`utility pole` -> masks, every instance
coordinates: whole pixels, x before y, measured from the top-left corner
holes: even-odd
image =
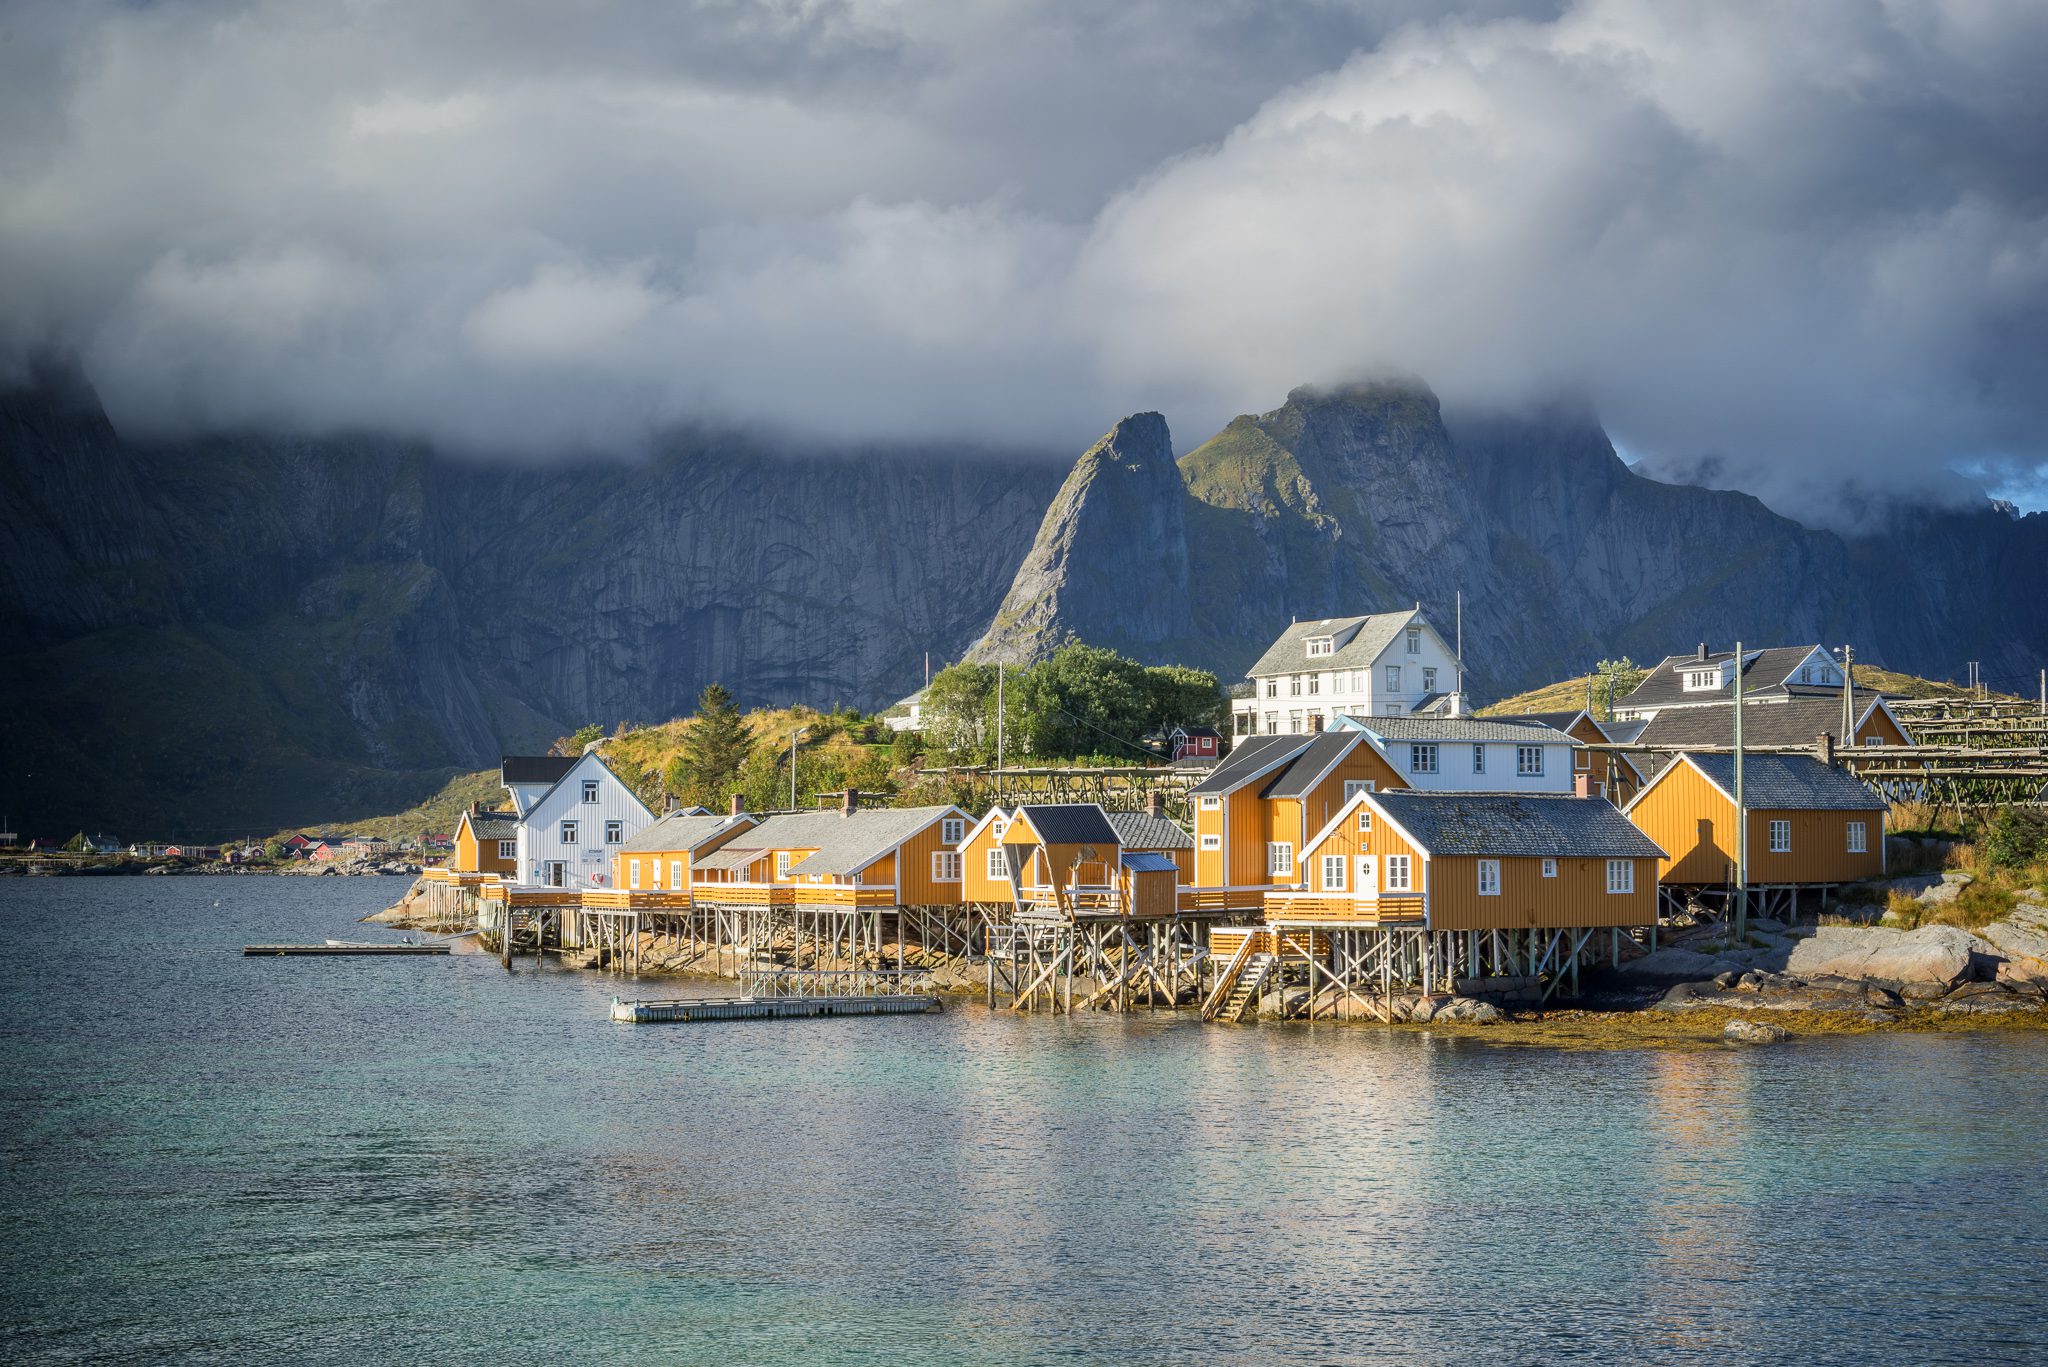
[[[1006,666],[998,661],[998,705],[997,728],[996,765],[998,772],[1003,768],[1005,755],[1005,688]]]
[[[2048,668],[2044,668],[2040,675],[2040,694],[2039,713],[2041,717],[2048,718]]]
[[[1844,693],[1843,728],[1841,734],[1841,743],[1846,746],[1853,746],[1857,743],[1854,732],[1855,720],[1853,670],[1853,647],[1845,643],[1843,647]]]
[[[1735,910],[1735,937],[1738,942],[1746,940],[1748,815],[1745,802],[1743,736],[1743,664],[1745,658],[1742,643],[1737,641],[1734,660],[1733,776],[1737,826]]]
[[[791,770],[790,781],[791,801],[790,805],[793,812],[798,810],[798,795],[797,766],[798,754],[797,743],[800,737],[808,731],[808,726],[792,730],[791,739]]]
[[[1457,713],[1462,715],[1466,706],[1463,685],[1462,658],[1462,589],[1456,592],[1455,600],[1456,634],[1456,699]]]

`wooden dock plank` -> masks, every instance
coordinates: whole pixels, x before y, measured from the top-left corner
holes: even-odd
[[[936,997],[905,994],[864,997],[786,997],[654,1000],[632,1001],[613,999],[610,1019],[624,1023],[687,1023],[703,1021],[909,1014],[939,1011],[941,1005]]]
[[[448,955],[451,948],[445,944],[412,945],[393,944],[389,945],[246,945],[242,949],[243,956],[397,956]]]

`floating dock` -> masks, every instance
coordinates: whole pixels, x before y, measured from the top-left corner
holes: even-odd
[[[450,953],[450,946],[443,944],[333,944],[311,945],[245,945],[242,950],[243,956],[395,956],[446,955]]]
[[[940,1003],[936,996],[898,994],[856,997],[758,997],[629,1001],[614,999],[610,1012],[612,1021],[631,1023],[679,1023],[705,1021],[911,1014],[939,1011]]]

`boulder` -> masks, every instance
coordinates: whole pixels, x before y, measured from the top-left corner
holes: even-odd
[[[1499,1008],[1492,1003],[1469,998],[1453,998],[1436,1008],[1431,1019],[1435,1021],[1453,1021],[1484,1024],[1497,1023],[1504,1019],[1504,1015]]]
[[[2004,917],[1982,928],[1978,934],[2029,977],[2048,977],[2048,906],[2023,900]]]
[[[1725,958],[1678,947],[1665,947],[1622,965],[1617,972],[1625,977],[1651,982],[1686,982],[1708,980],[1732,967]]]
[[[1782,1042],[1792,1037],[1792,1032],[1778,1025],[1747,1019],[1733,1019],[1724,1026],[1723,1037],[1732,1042],[1747,1044],[1768,1044]]]
[[[1953,984],[1978,976],[1990,976],[1997,954],[1993,946],[1962,930],[1947,926],[1924,927],[1910,932],[1878,927],[1823,926],[1793,947],[1786,969],[1804,978],[1832,977],[1876,983],[1899,990],[1909,983]]]
[[[1936,1008],[1940,1014],[1995,1015],[2018,1013],[2030,1013],[2040,1009],[2040,1003],[2015,994],[1995,990],[1994,992],[1944,1000]]]

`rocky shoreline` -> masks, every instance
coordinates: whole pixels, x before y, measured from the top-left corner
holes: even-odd
[[[38,855],[0,857],[0,877],[16,876],[35,877],[220,875],[243,876],[419,876],[420,865],[404,861],[352,861],[348,863],[237,864],[121,855],[55,858]]]

